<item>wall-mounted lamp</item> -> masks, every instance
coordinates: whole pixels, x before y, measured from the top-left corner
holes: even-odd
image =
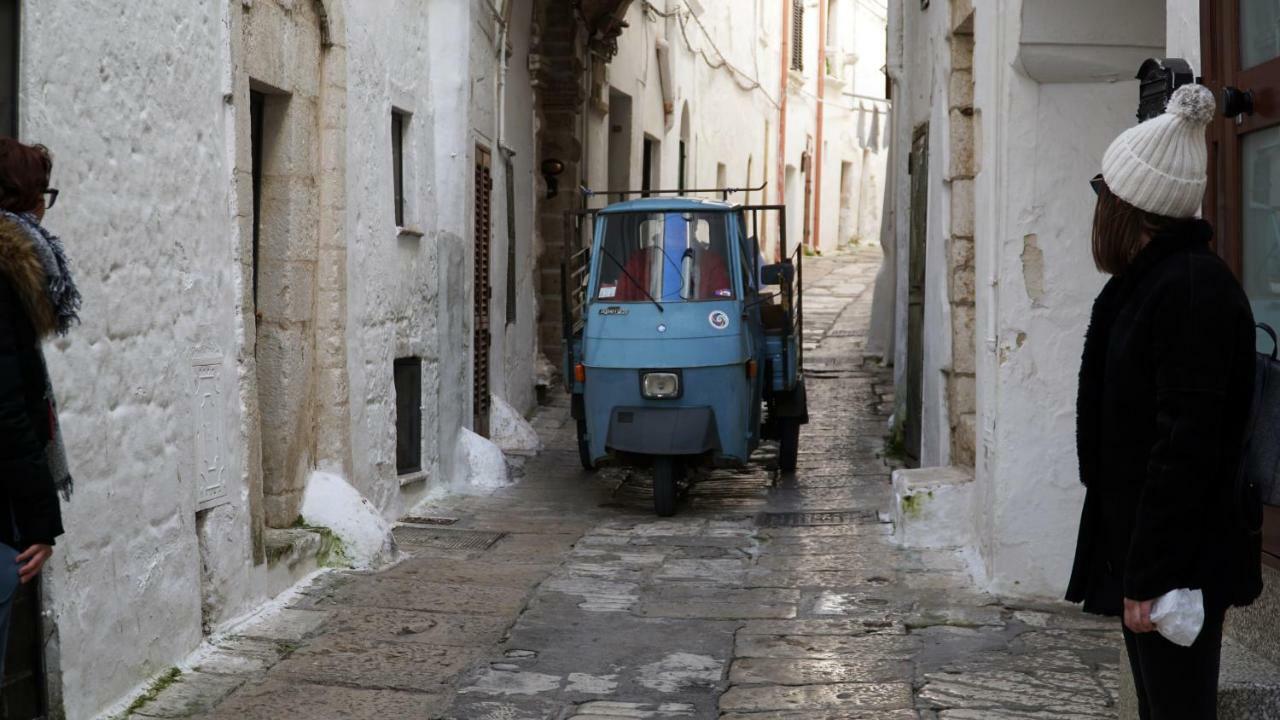
[[[558,176],[564,173],[566,167],[564,162],[558,159],[552,158],[547,158],[541,164],[541,171],[547,186],[547,192],[546,199],[552,199],[558,195]]]

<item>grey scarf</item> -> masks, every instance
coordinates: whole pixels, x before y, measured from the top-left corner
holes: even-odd
[[[81,296],[71,274],[61,241],[49,232],[30,213],[16,214],[0,209],[0,214],[20,227],[31,243],[44,271],[47,296],[55,312],[57,334],[65,335],[71,327],[79,321],[78,314],[81,304]],[[45,367],[45,397],[48,403],[51,421],[51,438],[46,450],[46,459],[56,488],[65,500],[70,500],[74,483],[70,473],[58,415],[56,401],[40,341],[36,341]]]

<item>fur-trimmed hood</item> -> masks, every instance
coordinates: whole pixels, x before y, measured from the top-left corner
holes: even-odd
[[[39,337],[44,338],[54,334],[57,328],[57,317],[48,293],[48,278],[35,248],[36,239],[31,236],[29,231],[10,218],[0,214],[0,273],[13,287],[20,299],[27,314]]]

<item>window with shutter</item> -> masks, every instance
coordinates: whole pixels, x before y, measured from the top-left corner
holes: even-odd
[[[510,325],[516,323],[518,314],[517,287],[516,218],[515,172],[512,153],[504,151],[504,163],[506,206],[507,236],[506,310],[506,323]]]
[[[0,0],[0,136],[16,137],[18,128],[18,70],[19,52],[18,43],[19,33],[18,0]]]
[[[804,71],[804,50],[803,46],[804,30],[804,0],[793,0],[793,8],[791,40],[791,70]]]

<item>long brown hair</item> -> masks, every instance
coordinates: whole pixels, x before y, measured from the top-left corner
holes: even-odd
[[[19,213],[35,211],[40,205],[43,192],[48,189],[53,161],[46,147],[39,145],[26,145],[8,137],[0,137],[0,208],[10,212]]]
[[[1096,266],[1100,271],[1113,275],[1119,275],[1125,270],[1150,238],[1175,229],[1187,221],[1144,211],[1131,205],[1114,194],[1103,181],[1097,185],[1098,195],[1092,230],[1092,251]]]

